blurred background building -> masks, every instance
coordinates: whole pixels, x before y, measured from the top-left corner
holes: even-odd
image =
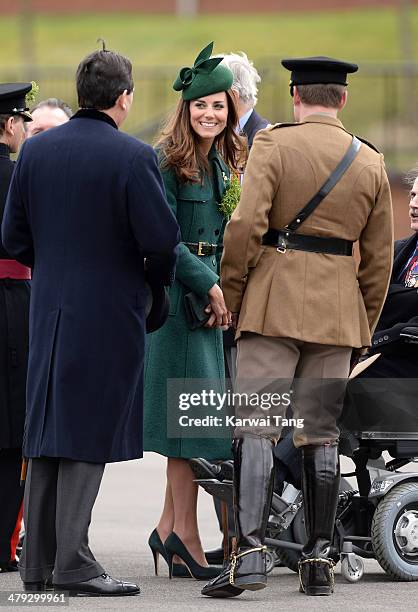
[[[292,110],[288,86],[288,74],[280,65],[280,58],[285,56],[328,55],[358,62],[360,71],[350,79],[349,104],[341,116],[346,128],[367,138],[383,151],[392,180],[392,187],[396,202],[396,236],[407,234],[406,193],[399,179],[403,173],[418,163],[418,0],[174,0],[0,0],[0,81],[35,80],[40,86],[39,98],[60,97],[77,109],[73,75],[79,60],[98,46],[96,41],[100,37],[106,40],[107,46],[129,56],[134,66],[135,102],[125,129],[151,143],[160,123],[178,98],[171,86],[179,66],[188,65],[200,48],[211,40],[215,40],[215,53],[245,51],[254,62],[262,76],[258,107],[259,112],[273,122],[292,120]]]
[[[117,0],[72,0],[72,2],[63,2],[59,0],[32,0],[28,3],[34,12],[55,13],[72,13],[88,11],[99,12],[117,12],[122,11],[156,13],[190,13],[197,14],[250,13],[259,12],[268,13],[283,11],[349,9],[357,7],[363,8],[368,7],[398,6],[403,0],[257,0],[256,6],[253,0],[228,0],[224,1],[206,0]],[[5,13],[15,13],[19,11],[19,0],[0,0],[0,10]]]

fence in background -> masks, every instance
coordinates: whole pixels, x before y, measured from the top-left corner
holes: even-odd
[[[347,129],[368,139],[384,152],[387,166],[394,171],[404,171],[418,162],[418,64],[412,63],[374,64],[362,63],[360,71],[350,79],[348,104],[341,117]],[[135,70],[135,101],[124,129],[150,143],[162,121],[176,103],[178,95],[171,87],[177,71],[176,67],[144,68]],[[256,61],[262,80],[257,111],[272,122],[291,121],[293,116],[288,84],[288,73],[282,69],[277,58],[266,58]],[[43,68],[28,68],[23,72],[0,70],[0,82],[23,80],[36,80],[40,87],[39,99],[55,96],[63,99],[75,109],[77,108],[74,81],[74,71],[67,68]]]

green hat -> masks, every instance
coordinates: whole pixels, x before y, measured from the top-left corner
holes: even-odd
[[[219,63],[223,61],[223,57],[210,58],[214,43],[212,42],[201,51],[196,59],[192,68],[187,67],[183,67],[180,71],[173,85],[174,90],[181,91],[183,100],[192,100],[212,94],[230,89],[233,82],[233,74],[229,68]]]

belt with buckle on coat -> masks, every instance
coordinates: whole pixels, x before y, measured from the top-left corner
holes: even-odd
[[[191,252],[199,256],[208,256],[216,254],[219,245],[203,242],[194,243],[192,242],[184,242],[185,246],[187,246]]]
[[[352,256],[353,248],[353,242],[345,239],[320,237],[297,234],[293,232],[284,230],[269,229],[263,237],[262,244],[276,247],[278,252],[283,253],[288,249],[327,254],[348,256]]]

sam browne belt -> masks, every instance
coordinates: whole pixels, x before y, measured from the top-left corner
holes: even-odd
[[[342,159],[319,190],[289,223],[283,229],[277,230],[271,227],[263,237],[262,244],[276,247],[278,252],[283,253],[288,249],[301,250],[311,252],[331,254],[335,255],[352,256],[353,242],[345,239],[320,237],[304,235],[296,232],[300,227],[336,185],[353,162],[360,150],[361,146],[361,142],[353,135],[350,146]]]
[[[323,253],[336,255],[351,256],[353,249],[353,242],[347,240],[336,238],[330,238],[311,236],[290,232],[283,230],[269,229],[262,239],[262,244],[276,247],[279,252],[283,253],[288,249],[308,251],[308,252]]]

